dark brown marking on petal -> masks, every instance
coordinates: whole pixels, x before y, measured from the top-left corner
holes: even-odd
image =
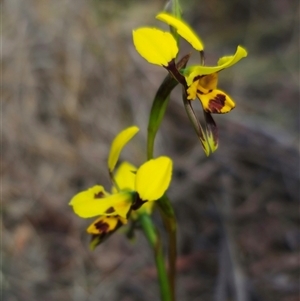
[[[109,207],[105,212],[106,213],[111,213],[115,212],[115,209],[113,207]]]
[[[197,76],[193,79],[193,83],[194,82],[201,78],[199,75]]]
[[[193,82],[194,82],[204,77],[204,75],[200,75],[196,76],[193,80]]]
[[[210,100],[208,105],[210,112],[215,113],[220,113],[222,108],[224,107],[226,99],[226,96],[222,94],[217,94],[214,98]]]
[[[95,200],[96,199],[103,198],[105,195],[102,191],[99,192],[94,195]]]
[[[109,227],[107,224],[100,221],[97,223],[99,227],[95,226],[98,230],[99,228],[99,234],[92,234],[91,237],[91,244],[92,249],[94,249],[100,244],[110,237],[115,231],[123,225],[124,224],[120,221],[119,221],[114,229],[110,229],[110,231],[109,232]]]
[[[107,233],[109,229],[109,225],[106,223],[102,221],[100,221],[94,224],[96,229],[99,230],[100,233]]]
[[[197,90],[197,94],[203,95],[204,93],[198,89]]]
[[[147,202],[148,201],[144,201],[139,197],[138,193],[137,195],[134,202],[133,203],[131,207],[132,210],[138,210],[143,204]]]

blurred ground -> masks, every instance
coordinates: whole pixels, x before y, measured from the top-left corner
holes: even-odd
[[[110,187],[105,166],[110,144],[116,133],[126,126],[137,124],[142,132],[124,151],[123,157],[137,165],[145,159],[145,142],[148,114],[155,91],[166,73],[158,67],[148,65],[135,51],[131,41],[131,29],[147,25],[163,26],[153,16],[164,7],[164,1],[153,1],[9,0],[3,2],[2,73],[2,196],[2,296],[5,301],[61,300],[84,301],[118,301],[159,300],[159,296],[152,255],[143,236],[139,234],[135,244],[130,243],[120,234],[116,234],[93,252],[89,251],[85,227],[90,221],[81,220],[73,214],[68,202],[75,193],[96,183]],[[298,1],[248,1],[194,0],[184,2],[185,19],[194,27],[205,42],[207,64],[214,64],[219,56],[233,53],[239,43],[249,50],[249,57],[231,69],[220,73],[220,87],[230,93],[237,103],[236,109],[228,115],[216,116],[220,131],[220,149],[212,156],[206,159],[180,102],[180,90],[172,94],[171,103],[157,140],[156,153],[170,155],[175,161],[174,181],[169,193],[177,213],[179,230],[178,301],[216,300],[299,301],[299,251],[300,247],[299,208],[299,6]],[[183,43],[183,53],[191,50]],[[154,217],[160,226],[160,217]]]

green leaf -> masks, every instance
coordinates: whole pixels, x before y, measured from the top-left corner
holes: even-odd
[[[172,90],[177,86],[178,82],[169,74],[168,74],[160,86],[154,98],[150,114],[148,126],[148,131],[147,152],[148,160],[153,158],[154,142],[156,134],[161,124],[163,118],[170,98],[169,96]]]
[[[177,86],[178,82],[174,78],[172,75],[168,74],[160,86],[154,98],[150,114],[148,125],[147,149],[147,156],[148,160],[153,159],[154,143],[156,134],[160,126],[164,116],[169,100],[169,96],[173,89]],[[177,63],[176,68],[179,70],[185,67],[189,59],[190,55],[189,54],[185,56]]]

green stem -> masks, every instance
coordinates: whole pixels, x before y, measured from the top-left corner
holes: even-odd
[[[159,235],[149,215],[147,214],[141,214],[139,217],[139,221],[140,221],[144,232],[147,239],[149,243],[153,249],[159,281],[160,285],[160,289],[162,301],[173,301],[172,294],[170,288],[166,269],[164,259],[161,240]]]
[[[172,3],[172,13],[176,18],[181,19],[181,8],[178,0],[173,0]]]
[[[172,91],[179,82],[186,88],[186,83],[184,78],[178,70],[185,68],[191,54],[187,54],[176,64],[173,62],[170,63],[167,69],[169,73],[159,88],[154,98],[150,114],[148,126],[147,145],[147,159],[149,160],[153,158],[154,146],[155,137],[162,121],[168,104],[171,91]],[[165,226],[168,233],[168,252],[169,272],[168,276],[171,295],[171,300],[175,301],[175,290],[177,245],[176,232],[176,218],[173,209],[167,196],[165,194],[157,203]]]
[[[174,211],[172,206],[166,194],[164,196],[159,199],[157,203],[166,229],[168,233],[168,253],[169,271],[168,276],[169,274],[169,282],[172,295],[172,300],[175,301],[176,299],[175,293],[176,271],[177,246],[177,232],[176,219]]]
[[[172,15],[176,17],[177,19],[181,19],[181,10],[179,2],[179,0],[172,0],[171,3],[172,8],[171,9]],[[176,41],[178,46],[179,46],[179,38],[180,38],[179,34],[178,34],[176,29],[171,26],[170,27],[170,31],[174,37]]]

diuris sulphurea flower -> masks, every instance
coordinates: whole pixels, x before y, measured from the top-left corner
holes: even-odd
[[[218,72],[234,65],[243,58],[247,56],[247,52],[243,47],[238,46],[235,54],[229,56],[221,57],[216,66],[204,66],[204,44],[191,27],[182,20],[175,17],[167,13],[163,12],[156,16],[157,19],[173,27],[181,37],[187,41],[196,50],[200,52],[200,65],[189,66],[180,70],[176,69],[176,60],[179,50],[178,46],[175,39],[172,34],[157,28],[142,27],[133,31],[133,41],[136,49],[140,55],[150,63],[164,67],[184,88],[183,99],[186,110],[200,140],[207,156],[218,148],[218,134],[217,127],[211,115],[212,114],[221,114],[230,112],[235,107],[235,103],[231,97],[223,91],[217,88],[218,80]],[[195,100],[197,97],[200,101],[204,112],[205,122],[205,132],[197,119],[191,105],[191,101]]]
[[[132,126],[119,133],[113,141],[108,159],[108,169],[113,182],[113,186],[111,192],[107,192],[102,185],[96,185],[75,195],[71,200],[69,204],[73,207],[74,213],[83,218],[99,217],[87,228],[87,232],[92,235],[93,247],[97,245],[123,225],[127,223],[128,219],[133,218],[140,212],[146,212],[151,213],[153,207],[152,203],[160,198],[168,188],[171,180],[172,172],[172,161],[169,157],[163,156],[150,160],[144,163],[138,168],[127,162],[122,162],[115,172],[114,171],[116,165],[123,147],[132,139],[139,130],[136,126]]]

